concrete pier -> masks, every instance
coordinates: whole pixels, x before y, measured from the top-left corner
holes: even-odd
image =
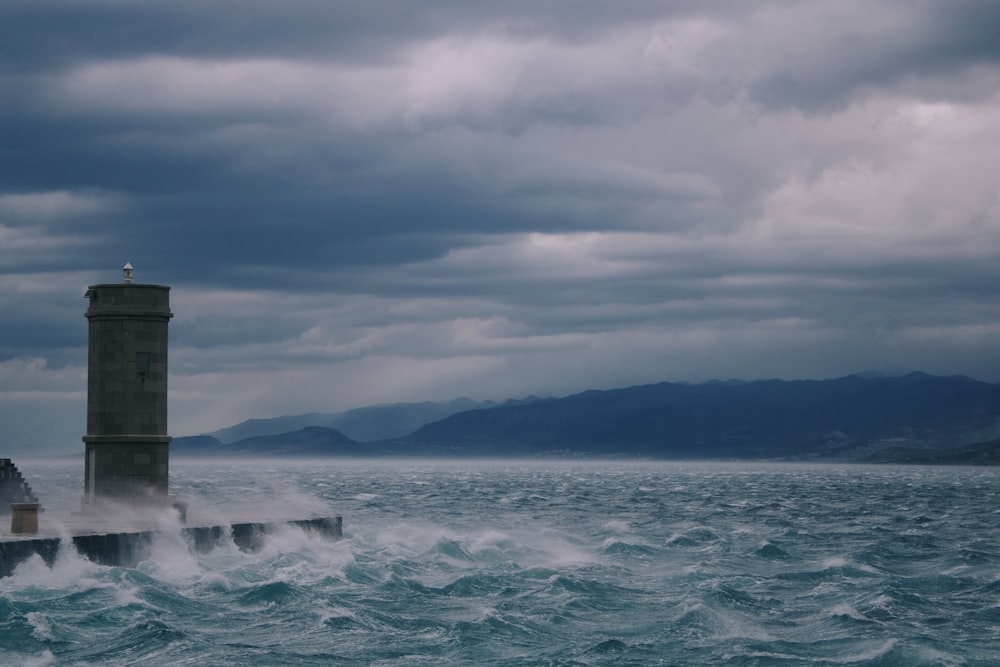
[[[134,524],[120,530],[74,530],[69,536],[50,530],[34,536],[9,534],[0,536],[0,577],[9,576],[19,564],[37,553],[49,567],[53,564],[65,542],[69,541],[80,555],[96,563],[111,566],[131,567],[149,557],[151,545],[155,536],[164,530],[159,526]],[[294,526],[328,539],[342,538],[342,518],[338,516],[267,521],[238,521],[181,527],[180,531],[193,553],[206,553],[230,539],[242,550],[252,552],[261,548],[267,535],[278,530],[283,526]]]

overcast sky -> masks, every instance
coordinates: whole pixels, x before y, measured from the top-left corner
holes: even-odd
[[[385,402],[555,395],[662,381],[702,381],[714,378],[830,378],[870,369],[956,374],[1000,382],[1000,3],[991,0],[672,1],[379,1],[2,1],[0,10],[0,412],[4,456],[46,448],[82,452],[86,390],[86,285],[119,281],[126,260],[135,266],[136,281],[171,285],[170,434],[204,433],[249,418],[345,409]]]

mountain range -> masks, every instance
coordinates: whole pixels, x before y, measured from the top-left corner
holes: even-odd
[[[502,403],[475,403],[464,398],[444,404],[425,403],[376,406],[346,413],[254,420],[208,435],[174,439],[171,449],[175,455],[232,456],[327,456],[572,457],[578,458],[633,457],[676,459],[799,460],[992,464],[1000,461],[1000,386],[960,376],[942,377],[915,372],[898,378],[863,373],[825,381],[715,381],[699,384],[663,383],[608,390],[592,390],[562,398],[536,398]]]
[[[251,437],[281,434],[316,426],[339,430],[351,439],[361,442],[369,442],[404,436],[431,422],[439,420],[462,411],[495,407],[501,404],[493,401],[477,402],[467,398],[460,398],[444,403],[427,402],[413,403],[400,403],[370,406],[337,413],[310,413],[302,415],[252,419],[207,434],[224,443],[231,443]]]

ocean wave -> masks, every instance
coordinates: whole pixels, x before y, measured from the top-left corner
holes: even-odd
[[[345,537],[335,542],[291,527],[267,535],[257,551],[247,554],[225,539],[208,553],[197,553],[172,529],[163,529],[145,559],[130,568],[95,565],[66,548],[50,567],[38,558],[23,562],[0,583],[0,664],[240,664],[495,664],[1000,665],[997,557],[1000,552],[1000,513],[981,510],[984,493],[995,485],[995,471],[868,469],[812,466],[758,467],[745,474],[735,465],[529,463],[485,469],[474,463],[355,464],[347,476],[338,465],[292,465],[276,472],[264,488],[321,491],[330,511],[345,514]],[[210,493],[213,506],[240,506],[245,483],[214,483],[202,464],[170,472],[180,485]],[[189,471],[199,483],[183,481]]]

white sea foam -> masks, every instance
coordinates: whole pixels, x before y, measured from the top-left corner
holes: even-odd
[[[625,533],[632,532],[632,526],[630,522],[621,520],[612,520],[604,523],[602,526],[606,530],[619,533]]]
[[[937,665],[944,667],[957,667],[969,664],[961,655],[955,655],[949,654],[928,646],[920,646],[915,650],[916,656],[915,662],[920,664]]]
[[[870,621],[867,617],[854,608],[854,606],[848,603],[838,603],[831,608],[828,612],[828,617],[833,618],[842,617],[860,621]]]
[[[135,587],[116,585],[111,586],[113,591],[115,604],[119,607],[123,607],[136,606],[140,607],[153,608],[148,602],[139,597],[139,589]]]
[[[884,595],[878,595],[872,599],[869,603],[873,608],[877,608],[884,609],[889,607],[892,602],[891,598],[883,594]]]
[[[25,615],[25,619],[32,628],[32,635],[37,639],[44,641],[50,641],[54,640],[54,636],[52,630],[49,619],[43,614],[39,612],[29,612]]]
[[[506,532],[493,529],[488,529],[480,533],[472,535],[469,541],[469,549],[471,553],[479,554],[487,550],[497,549],[502,544],[510,542],[511,538],[510,534]]]
[[[0,591],[4,585],[13,585],[21,587],[33,587],[52,590],[85,590],[102,585],[96,578],[104,568],[80,556],[71,542],[60,542],[58,553],[50,568],[39,555],[35,554],[19,564],[9,578],[0,580]]]
[[[890,638],[867,649],[856,653],[849,651],[846,655],[832,656],[829,661],[835,664],[869,664],[882,658],[891,653],[898,643],[897,638]],[[955,663],[940,663],[931,661],[925,664],[939,664],[943,665]]]
[[[353,611],[347,608],[339,606],[324,606],[314,610],[320,625],[326,624],[328,621],[336,619],[355,619],[356,615]]]
[[[846,567],[848,564],[848,560],[842,556],[836,556],[822,560],[821,569],[826,570]]]

